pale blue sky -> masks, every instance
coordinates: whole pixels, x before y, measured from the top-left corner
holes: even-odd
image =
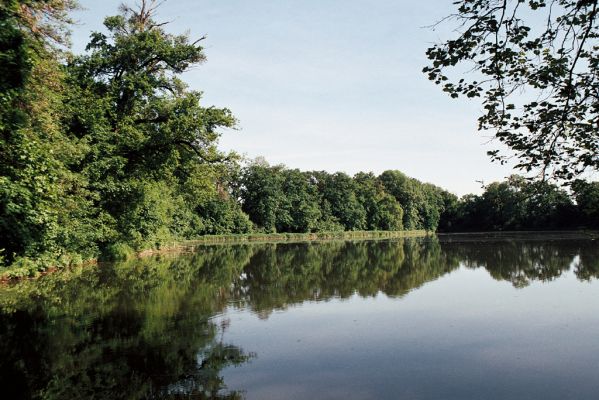
[[[173,21],[166,29],[175,33],[189,31],[194,38],[207,34],[204,44],[208,61],[184,76],[192,89],[204,91],[205,104],[230,108],[239,120],[239,130],[224,132],[221,142],[222,149],[233,149],[250,157],[263,156],[272,164],[283,163],[289,167],[310,170],[342,171],[353,174],[359,171],[381,172],[387,169],[398,169],[415,178],[439,185],[459,195],[480,191],[479,179],[488,183],[511,174],[509,167],[491,163],[486,154],[490,134],[476,133],[476,119],[481,112],[477,102],[450,99],[420,72],[426,64],[425,49],[449,33],[425,28],[452,11],[452,0],[418,1],[408,0],[168,0],[159,10],[158,19]],[[116,13],[120,0],[80,1],[84,9],[74,15],[79,22],[73,33],[73,47],[76,52],[83,51],[91,30],[101,30],[103,17]]]

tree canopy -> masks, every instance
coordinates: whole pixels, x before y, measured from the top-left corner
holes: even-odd
[[[457,23],[456,36],[428,49],[427,54],[431,64],[423,69],[427,76],[452,97],[482,98],[484,111],[479,120],[479,130],[494,130],[494,137],[509,148],[508,152],[498,149],[488,152],[492,159],[504,163],[514,154],[517,160],[516,168],[545,177],[571,181],[586,170],[599,170],[599,5],[597,0],[460,0],[455,2],[458,11],[443,20]]]
[[[487,185],[482,195],[467,195],[460,199],[456,199],[448,204],[439,224],[440,230],[456,232],[465,231],[479,231],[562,230],[582,228],[599,229],[599,216],[596,211],[599,197],[599,184],[582,181],[576,181],[572,186],[572,196],[556,185],[543,181],[529,181],[520,176],[515,175],[502,182],[495,182]]]
[[[63,90],[63,72],[60,66],[61,53],[56,46],[67,42],[66,25],[69,21],[67,12],[75,6],[73,1],[50,0],[38,0],[20,1],[13,0],[0,3],[0,153],[1,157],[0,174],[0,259],[12,260],[15,254],[29,256],[58,251],[57,242],[69,228],[75,233],[78,222],[67,217],[73,199],[82,199],[81,179],[70,172],[66,165],[76,157],[77,151],[72,145],[56,117],[61,107]]]

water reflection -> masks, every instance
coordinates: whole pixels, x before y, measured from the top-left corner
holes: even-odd
[[[508,281],[517,287],[524,287],[534,281],[550,281],[571,270],[581,281],[599,277],[599,248],[593,240],[464,240],[428,238],[384,241],[271,244],[201,247],[197,253],[175,257],[161,257],[79,270],[48,276],[36,282],[24,282],[0,290],[0,388],[3,398],[18,399],[173,399],[184,398],[207,399],[240,399],[244,393],[227,390],[221,371],[226,367],[250,362],[256,355],[223,340],[227,325],[226,318],[217,324],[213,318],[229,306],[250,309],[266,319],[271,313],[308,300],[318,301],[354,296],[372,297],[380,293],[392,298],[400,297],[463,266],[473,269],[485,268],[494,279]]]
[[[241,394],[226,391],[219,373],[222,368],[248,361],[252,356],[237,347],[222,342],[220,335],[224,328],[209,322],[211,316],[227,304],[227,295],[223,290],[247,261],[250,251],[246,248],[209,249],[201,255],[171,259],[145,260],[51,276],[34,283],[23,283],[2,292],[2,307],[4,311],[0,317],[0,379],[3,398],[14,399],[42,398],[47,399],[173,399],[189,396],[199,399],[217,398],[238,399]]]
[[[451,237],[443,238],[441,243],[443,251],[456,257],[468,268],[485,268],[495,279],[509,281],[516,287],[524,287],[535,281],[547,282],[560,277],[564,273],[572,270],[579,280],[590,280],[599,276],[599,245],[598,240],[573,238],[568,240],[558,239],[549,240],[541,235],[540,237],[526,239],[507,237],[486,238],[482,237]]]
[[[233,282],[234,296],[240,301],[242,306],[251,308],[265,317],[275,309],[282,309],[291,304],[299,303],[306,300],[325,300],[331,298],[347,298],[356,293],[363,297],[374,296],[380,292],[392,297],[401,297],[410,291],[459,267],[459,260],[443,252],[438,241],[432,238],[425,240],[409,240],[370,242],[304,243],[283,245],[277,244],[269,244],[254,247],[254,253],[245,268],[242,278]]]

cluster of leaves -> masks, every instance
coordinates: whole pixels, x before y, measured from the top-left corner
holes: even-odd
[[[457,21],[457,37],[429,48],[426,54],[432,63],[424,69],[427,76],[452,97],[466,96],[483,98],[484,113],[479,119],[479,129],[495,131],[495,137],[509,148],[510,152],[490,151],[491,158],[504,163],[513,153],[518,160],[517,168],[570,181],[587,169],[599,170],[599,3],[595,0],[460,0],[455,2],[458,11],[446,19]],[[468,75],[460,76],[460,65],[474,69]]]
[[[296,169],[287,169],[282,166],[270,166],[261,160],[250,164],[243,170],[239,185],[238,194],[244,210],[259,230],[267,232],[310,232],[344,230],[350,231],[363,230],[412,230],[421,229],[435,231],[445,207],[445,199],[449,194],[436,186],[422,183],[397,171],[386,171],[378,177],[371,173],[361,172],[352,177],[340,172],[332,174],[324,171],[313,171],[303,172]]]
[[[445,231],[482,231],[575,229],[582,228],[599,229],[599,182],[574,181],[571,194],[548,182],[538,181],[531,182],[519,176],[511,176],[507,181],[489,184],[482,195],[468,195],[458,200],[456,196],[449,202],[438,229]]]
[[[83,212],[89,204],[82,177],[70,170],[68,164],[77,160],[81,154],[61,126],[57,116],[61,112],[64,74],[59,64],[59,45],[68,39],[61,34],[63,24],[67,22],[66,13],[74,4],[69,1],[43,0],[5,1],[0,5],[0,150],[2,160],[0,167],[0,235],[5,261],[10,262],[15,255],[32,256],[46,254],[57,260],[62,254],[62,247],[59,243],[85,243],[88,230],[84,228],[86,221],[83,215],[79,219],[75,209]]]

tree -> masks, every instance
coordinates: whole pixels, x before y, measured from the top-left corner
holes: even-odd
[[[358,199],[362,205],[366,213],[366,229],[371,230],[393,230],[398,231],[403,229],[403,210],[400,204],[393,196],[386,192],[381,182],[371,173],[360,172],[353,177],[356,184],[356,190]]]
[[[446,191],[441,192],[441,197],[443,205],[442,208],[443,210],[440,215],[438,227],[438,230],[443,232],[446,231],[451,231],[453,228],[453,224],[455,224],[459,215],[460,203],[458,197],[455,195]]]
[[[509,148],[509,152],[494,150],[488,152],[492,160],[504,163],[513,153],[518,161],[515,168],[529,172],[537,172],[541,178],[550,177],[571,181],[587,169],[599,170],[599,5],[597,0],[460,0],[455,2],[459,11],[445,19],[457,21],[457,37],[427,49],[427,55],[432,63],[422,71],[454,99],[462,95],[470,98],[481,97],[485,112],[479,119],[479,130],[493,130],[495,138]],[[469,66],[475,71],[468,76],[450,75],[448,71],[463,72],[459,65]]]
[[[404,211],[403,216],[403,224],[404,228],[409,230],[420,229],[422,225],[422,219],[418,212],[418,205],[421,201],[421,195],[418,181],[405,175],[399,171],[388,170],[383,172],[379,177],[387,192],[394,196],[401,205]]]
[[[70,87],[64,123],[70,135],[84,145],[85,156],[78,170],[88,181],[90,189],[95,193],[99,216],[114,233],[103,238],[103,242],[125,241],[140,249],[157,246],[166,240],[234,229],[237,211],[228,204],[214,204],[229,201],[227,196],[219,193],[223,164],[231,159],[217,149],[220,128],[234,126],[236,122],[229,110],[202,106],[200,92],[189,90],[180,78],[181,74],[205,59],[200,39],[193,41],[185,35],[171,35],[164,30],[164,24],[155,21],[154,16],[159,1],[142,0],[138,10],[122,6],[120,15],[107,17],[104,23],[108,33],[93,33],[85,55],[72,58],[67,67]],[[230,221],[215,221],[221,217]]]
[[[284,232],[312,232],[317,228],[321,213],[319,205],[319,200],[316,186],[310,182],[308,175],[297,169],[282,171],[282,188],[285,198],[283,205],[284,210],[281,214],[287,218],[277,220],[277,231]]]
[[[345,230],[352,231],[365,229],[366,221],[366,213],[363,206],[358,200],[356,194],[356,184],[348,174],[340,172],[332,174],[322,174],[322,179],[318,182],[318,186],[321,197],[322,207],[327,208],[326,204],[330,205],[331,214],[336,220],[344,226]]]
[[[403,216],[403,224],[404,228],[409,230],[418,229],[424,229],[430,231],[435,231],[439,225],[440,219],[445,207],[445,197],[450,195],[437,186],[427,183],[423,183],[413,178],[407,176],[399,171],[387,170],[380,175],[379,179],[387,192],[396,198],[404,211]]]
[[[242,174],[240,195],[242,203],[243,211],[248,214],[252,222],[267,233],[271,233],[277,231],[277,221],[286,220],[292,219],[282,207],[285,201],[285,195],[282,188],[283,182],[283,176],[281,172],[284,167],[279,165],[272,167],[265,163],[254,162],[247,167]]]
[[[521,180],[520,189],[524,195],[525,199],[525,207],[524,214],[522,218],[522,225],[528,229],[540,230],[545,229],[567,229],[575,226],[576,215],[576,211],[571,199],[566,192],[555,185],[545,181],[539,181],[529,182]]]
[[[479,196],[473,195],[464,196],[457,204],[450,205],[442,220],[441,229],[451,231],[485,231],[530,230],[571,229],[576,225],[577,213],[576,209],[567,193],[555,185],[545,181],[530,181],[520,176],[513,175],[503,182],[494,182],[486,186],[483,194]]]

